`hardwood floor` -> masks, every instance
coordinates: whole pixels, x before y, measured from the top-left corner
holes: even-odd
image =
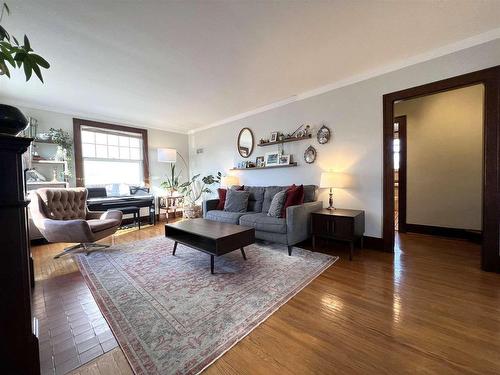
[[[347,261],[348,249],[340,244],[335,246],[334,253],[341,256],[340,260],[321,275],[206,370],[207,374],[321,374],[343,373],[352,374],[397,373],[467,373],[486,374],[500,373],[500,275],[479,271],[479,246],[469,242],[414,234],[405,234],[397,238],[398,250],[394,255],[366,249],[356,254],[352,262]],[[61,249],[64,245],[42,245],[33,248],[37,280],[78,270],[69,256],[55,261],[51,257]],[[76,370],[75,374],[126,374],[130,372],[121,350],[115,350]],[[163,224],[153,227],[122,233],[104,242],[111,243],[127,242],[163,234]]]

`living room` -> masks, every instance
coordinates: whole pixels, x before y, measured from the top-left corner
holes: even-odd
[[[496,1],[364,1],[260,2],[256,1],[68,2],[11,0],[0,4],[0,133],[2,171],[0,214],[3,231],[2,296],[7,307],[2,312],[1,372],[18,374],[365,373],[500,373],[498,329],[500,273],[498,194],[500,86],[500,4]],[[432,124],[410,105],[428,98],[436,98],[430,108],[442,116]],[[434,131],[417,139],[428,144],[424,151],[417,151],[416,128]],[[477,90],[465,99],[437,99]],[[464,111],[475,103],[474,116],[467,120]]]

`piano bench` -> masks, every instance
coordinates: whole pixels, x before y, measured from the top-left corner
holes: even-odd
[[[140,215],[140,208],[135,206],[129,206],[127,207],[121,207],[113,208],[114,210],[118,210],[122,212],[123,215],[128,214],[133,214],[134,225],[138,225],[138,227],[139,231],[141,226]]]

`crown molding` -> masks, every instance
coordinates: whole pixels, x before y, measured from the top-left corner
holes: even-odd
[[[277,108],[284,106],[293,102],[302,100],[329,92],[336,89],[354,84],[414,65],[428,61],[456,52],[495,40],[500,38],[500,27],[486,32],[440,47],[436,48],[424,53],[413,56],[379,68],[343,79],[315,89],[309,90],[269,104],[220,120],[205,126],[190,130],[187,134],[194,134],[200,131],[220,126],[241,119]]]
[[[61,108],[48,106],[43,106],[17,100],[13,100],[6,97],[0,97],[0,101],[4,104],[24,107],[28,109],[32,109],[51,112],[58,114],[62,114],[87,120],[105,122],[111,123],[119,125],[131,126],[146,129],[150,129],[174,133],[187,135],[188,131],[175,128],[173,129],[167,129],[126,121],[122,119],[83,112],[72,112]]]

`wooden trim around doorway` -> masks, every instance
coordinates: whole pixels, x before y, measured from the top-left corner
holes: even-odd
[[[393,143],[394,106],[395,102],[429,95],[478,84],[484,84],[484,100],[483,187],[483,206],[481,264],[482,270],[500,272],[499,235],[499,197],[499,176],[500,154],[499,149],[500,139],[498,130],[500,109],[500,66],[486,69],[435,82],[383,95],[383,232],[384,250],[388,252],[394,252],[394,186]]]

